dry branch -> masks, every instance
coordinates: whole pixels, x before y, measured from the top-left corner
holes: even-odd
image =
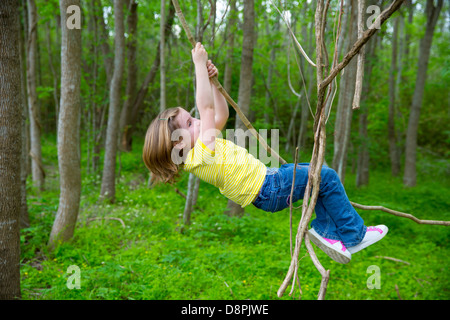
[[[352,106],[353,109],[359,109],[363,82],[364,67],[365,61],[365,47],[361,47],[359,54],[358,52],[357,62],[356,83],[354,96]],[[364,20],[363,20],[365,4],[365,0],[359,0],[358,3],[358,40],[363,36],[364,28]]]
[[[388,8],[381,13],[370,27],[358,39],[348,53],[344,56],[343,61],[337,64],[337,51],[335,53],[331,70],[324,80],[324,67],[322,54],[326,51],[324,40],[324,27],[329,0],[324,8],[324,0],[318,0],[315,16],[316,54],[317,92],[317,107],[314,122],[314,145],[308,173],[308,180],[302,204],[302,216],[297,231],[294,253],[291,246],[291,263],[286,276],[277,293],[279,297],[283,295],[293,276],[295,281],[297,277],[299,253],[303,237],[305,240],[305,244],[316,267],[322,275],[322,280],[318,298],[323,299],[325,295],[330,272],[322,267],[313,250],[306,233],[318,196],[321,176],[320,176],[324,158],[326,138],[326,122],[325,105],[331,91],[328,92],[328,96],[326,99],[325,94],[328,86],[343,69],[377,31],[376,26],[380,26],[400,7],[404,0],[394,0]],[[215,76],[211,79],[218,89],[235,110],[245,125],[267,151],[277,158],[283,165],[287,162],[269,147],[264,139],[259,135],[235,102],[224,89]],[[351,202],[354,207],[366,210],[381,210],[401,217],[405,217],[422,224],[450,225],[448,221],[420,220],[411,215],[379,206],[365,206]],[[196,44],[183,15],[177,0],[172,0],[178,17],[192,46]],[[292,206],[290,202],[290,211],[292,215]],[[343,2],[341,0],[341,12]],[[291,188],[291,200],[293,190]],[[336,36],[339,37],[340,31]],[[360,63],[360,67],[364,65]]]
[[[355,42],[353,46],[348,53],[344,56],[343,61],[333,68],[328,76],[318,85],[319,89],[325,87],[331,83],[331,82],[338,74],[351,60],[377,31],[378,29],[375,28],[375,26],[383,24],[395,11],[399,9],[404,0],[394,0],[394,2],[385,10],[377,18],[369,28],[369,29],[365,31],[362,37]]]
[[[421,220],[410,214],[398,211],[383,207],[384,206],[371,206],[363,205],[356,203],[350,201],[353,207],[365,210],[378,210],[392,214],[397,216],[406,218],[410,219],[419,224],[440,225],[448,226],[450,225],[450,221],[427,220]]]
[[[332,69],[329,76],[323,81],[324,66],[322,53],[326,51],[324,47],[324,27],[328,3],[324,7],[324,0],[318,0],[316,9],[315,18],[316,52],[317,80],[318,91],[317,96],[317,107],[313,130],[315,132],[313,153],[310,163],[309,175],[302,206],[302,217],[300,221],[296,238],[296,245],[288,272],[277,293],[279,298],[283,295],[293,275],[297,274],[298,266],[298,256],[302,240],[306,236],[305,232],[311,218],[317,200],[320,183],[320,176],[322,164],[323,164],[326,139],[325,130],[325,117],[324,112],[325,108],[325,93],[328,86],[341,70],[344,68],[376,31],[376,29],[369,29],[362,38],[357,41],[349,52],[344,57],[343,61]],[[380,21],[380,25],[396,10],[399,8],[403,0],[395,0],[388,9],[384,11],[374,22]],[[327,282],[323,281],[325,288],[320,289],[325,291]],[[309,191],[312,187],[311,197],[309,197]]]
[[[297,46],[299,50],[305,58],[307,62],[311,64],[313,67],[317,67],[316,66],[313,61],[309,58],[304,50],[301,45],[296,38],[291,28],[289,23],[285,18],[278,8],[273,2],[272,0],[271,1],[272,5],[273,5],[280,15],[285,23],[294,42]]]
[[[112,220],[119,221],[124,229],[125,227],[126,229],[126,226],[123,220],[119,218],[111,217],[94,217],[96,218],[91,218],[87,219],[87,223],[91,222],[89,221],[100,220]]]
[[[325,269],[320,263],[318,259],[310,242],[309,237],[307,233],[305,233],[305,245],[312,260],[317,269],[320,273],[322,277],[322,279],[318,295],[318,300],[323,300],[325,296],[328,282],[330,274],[330,270],[325,270]]]

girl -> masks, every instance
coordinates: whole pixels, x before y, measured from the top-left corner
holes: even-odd
[[[303,197],[308,179],[308,163],[301,163],[294,168],[294,164],[283,165],[279,168],[268,168],[245,149],[228,140],[217,137],[228,119],[228,106],[226,100],[216,87],[208,79],[218,74],[217,69],[208,59],[208,55],[201,43],[197,43],[192,53],[196,76],[196,101],[200,119],[192,118],[189,112],[180,107],[168,109],[162,112],[153,120],[148,129],[143,150],[143,161],[152,174],[152,182],[173,182],[178,175],[181,168],[197,176],[201,179],[219,188],[222,194],[243,207],[251,204],[260,209],[270,212],[276,212],[289,207],[290,201],[295,202]],[[311,240],[331,258],[340,263],[349,263],[351,255],[382,239],[388,231],[387,226],[366,227],[362,219],[349,202],[343,186],[336,172],[324,165],[322,169],[319,196],[315,207],[316,217],[311,223],[312,228],[308,230]],[[296,170],[296,175],[293,198],[290,199],[293,171]]]

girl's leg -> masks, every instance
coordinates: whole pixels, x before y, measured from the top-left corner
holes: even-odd
[[[341,240],[346,247],[354,246],[362,241],[366,232],[366,228],[363,220],[353,207],[350,202],[347,196],[344,188],[336,172],[327,166],[323,166],[321,173],[321,180],[318,198],[315,209],[317,218],[311,222],[311,226],[323,237],[336,240]]]
[[[323,166],[321,173],[321,180],[318,199],[315,207],[316,217],[312,222],[311,225],[317,232],[321,236],[329,239],[342,241],[346,247],[354,246],[361,242],[366,232],[366,228],[363,220],[352,206],[346,194],[343,186],[336,172],[327,166]],[[289,164],[281,166],[278,172],[280,176],[280,188],[277,194],[276,205],[274,211],[278,211],[288,207],[291,200],[295,202],[303,198],[308,178],[309,163],[301,163],[297,165],[293,199],[290,199],[290,192],[292,183],[294,164]]]

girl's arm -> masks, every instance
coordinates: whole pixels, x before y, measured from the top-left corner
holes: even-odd
[[[209,149],[214,150],[216,133],[215,130],[215,113],[214,100],[208,74],[207,65],[208,57],[206,51],[200,43],[197,43],[192,52],[193,61],[195,66],[196,80],[196,102],[200,117],[201,124],[200,125],[200,139]]]
[[[217,130],[221,131],[224,127],[228,119],[229,115],[229,111],[227,102],[225,98],[215,85],[211,84],[212,88],[214,100],[215,112],[215,125]],[[218,75],[218,71],[214,64],[212,64],[210,60],[208,60],[207,67],[210,78]]]

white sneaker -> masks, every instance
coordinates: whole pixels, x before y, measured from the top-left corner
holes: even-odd
[[[371,245],[380,240],[386,235],[388,231],[388,227],[384,225],[379,225],[375,226],[367,227],[366,233],[362,241],[358,245],[354,246],[348,248],[348,251],[352,254],[353,254]]]
[[[328,239],[321,236],[312,228],[307,231],[312,242],[328,255],[330,258],[339,263],[345,264],[351,261],[351,254],[344,245],[341,241],[337,240]]]

